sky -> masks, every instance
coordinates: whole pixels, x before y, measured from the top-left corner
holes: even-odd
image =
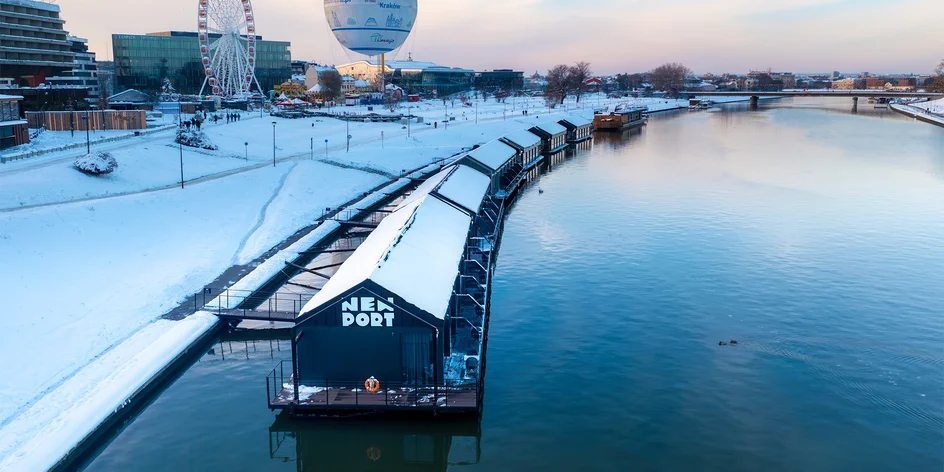
[[[597,75],[647,71],[665,62],[681,62],[698,73],[745,73],[752,69],[813,73],[818,72],[929,73],[944,57],[944,0],[794,0],[782,1],[728,0],[419,0],[419,13],[413,33],[394,58],[432,61],[444,65],[486,70],[505,68],[542,73],[555,64],[588,61]],[[90,39],[90,47],[101,59],[111,59],[111,33],[135,34],[172,30],[195,31],[198,0],[58,0],[69,33]],[[325,20],[322,0],[253,0],[257,31],[265,39],[291,41],[293,58],[327,64],[341,64],[364,58],[344,50],[334,39]]]

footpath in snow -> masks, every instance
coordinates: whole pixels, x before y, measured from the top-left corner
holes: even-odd
[[[221,148],[216,151],[187,150],[184,157],[186,189],[179,189],[179,152],[171,132],[107,145],[120,164],[117,172],[103,178],[89,177],[71,168],[72,156],[62,152],[0,165],[0,266],[15,269],[0,271],[0,284],[5,290],[3,315],[0,319],[0,357],[10,361],[0,365],[0,470],[42,470],[54,464],[143,384],[216,323],[214,316],[199,314],[175,322],[160,317],[232,266],[247,264],[322,215],[325,208],[334,208],[387,181],[402,186],[400,172],[436,162],[472,146],[562,115],[534,110],[512,117],[498,105],[480,104],[477,126],[467,106],[447,128],[413,124],[409,138],[400,124],[347,123],[330,118],[321,121],[276,119],[276,165],[272,167],[272,121],[256,119],[204,127],[209,138]],[[256,289],[276,261],[238,285]],[[341,142],[348,125],[354,138],[349,153]],[[441,113],[431,106],[424,110],[413,110],[417,115]],[[320,228],[299,246],[328,228]],[[322,142],[312,155],[311,142]],[[247,160],[245,142],[251,142]]]
[[[908,104],[891,104],[892,109],[901,113],[929,123],[944,127],[944,99],[934,100],[935,101],[920,102]]]

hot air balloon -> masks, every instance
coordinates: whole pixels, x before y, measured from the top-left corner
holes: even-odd
[[[417,16],[417,0],[325,0],[324,5],[326,18],[331,29],[341,45],[354,52],[370,56],[381,55],[392,51],[402,45],[410,34]]]

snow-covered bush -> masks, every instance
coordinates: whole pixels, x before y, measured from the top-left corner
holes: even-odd
[[[99,151],[92,154],[88,154],[77,158],[74,163],[74,167],[78,170],[88,175],[103,175],[111,173],[118,167],[118,163],[110,153]]]
[[[217,146],[212,143],[206,135],[206,134],[201,131],[194,129],[179,129],[177,133],[176,142],[186,146],[200,148],[210,150],[216,150]]]

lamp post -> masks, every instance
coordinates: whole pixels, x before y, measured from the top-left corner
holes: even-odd
[[[345,120],[346,126],[346,152],[349,152],[351,136],[349,129],[350,117],[346,117],[348,118]]]
[[[311,137],[310,140],[310,159],[313,160],[313,137]]]
[[[85,115],[81,118],[85,121],[86,132],[87,136],[87,154],[90,154],[90,141],[89,126],[90,128],[89,121],[89,116],[87,111]]]
[[[248,162],[248,142],[244,142],[245,150],[245,158]]]
[[[411,137],[411,124],[412,106],[408,106],[408,114],[407,118],[408,124],[408,137]]]
[[[276,165],[276,122],[274,121],[272,122],[273,128],[273,167],[277,166]]]
[[[180,162],[181,184],[181,189],[184,189],[184,179],[183,162],[182,147],[182,143],[178,141],[179,148],[180,158]]]
[[[327,158],[328,154],[328,139],[326,139],[324,140],[325,144],[325,158]]]

